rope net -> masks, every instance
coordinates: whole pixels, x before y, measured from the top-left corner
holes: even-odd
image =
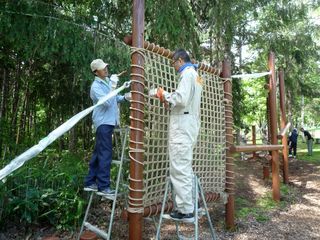
[[[147,93],[150,89],[161,86],[167,91],[171,92],[176,89],[178,82],[178,76],[173,67],[170,66],[170,58],[161,55],[148,50],[144,50],[145,66],[145,120],[145,131],[144,146],[145,150],[144,169],[144,193],[143,204],[145,207],[162,202],[169,167],[168,144],[168,139],[169,111],[158,99],[150,98]],[[226,149],[225,126],[225,117],[223,81],[216,75],[201,70],[197,71],[204,81],[201,103],[201,127],[196,148],[194,149],[193,166],[194,171],[199,177],[202,185],[205,192],[213,192],[222,194],[225,192],[226,170]]]

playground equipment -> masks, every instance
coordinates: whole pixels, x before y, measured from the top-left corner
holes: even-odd
[[[277,140],[273,141],[278,144],[278,140],[281,140],[282,145],[273,145],[275,146],[267,145],[256,145],[256,126],[252,126],[252,138],[251,140],[252,144],[244,146],[235,146],[234,151],[237,152],[249,152],[253,155],[248,159],[261,159],[263,162],[263,178],[265,179],[269,178],[270,173],[269,168],[273,164],[269,162],[272,160],[272,154],[268,154],[268,151],[278,150],[282,150],[282,163],[283,181],[286,185],[289,181],[288,164],[288,146],[287,133],[291,125],[290,123],[287,123],[286,115],[285,102],[285,94],[284,73],[282,69],[279,69],[278,73],[279,97],[281,120],[281,130],[276,136]],[[271,84],[267,83],[265,87],[268,91],[267,104],[267,117],[268,121],[267,125],[268,133],[268,138],[267,142],[270,143],[272,138],[271,125],[270,119],[277,119],[277,116],[273,116],[274,112],[269,110],[275,107],[270,103],[270,91],[276,91],[276,89],[270,89]],[[262,154],[257,153],[257,151],[262,151]],[[269,82],[272,77],[270,75]],[[277,122],[272,122],[273,125]],[[270,62],[273,63],[273,61]]]
[[[133,7],[133,28],[132,43],[130,37],[126,37],[126,42],[132,46],[132,96],[131,111],[130,156],[131,160],[130,171],[130,189],[128,214],[130,239],[142,239],[142,216],[150,216],[159,213],[161,205],[159,201],[163,197],[165,185],[165,173],[167,157],[162,144],[166,133],[166,121],[160,106],[148,99],[145,93],[149,88],[159,85],[169,87],[169,90],[174,89],[174,75],[168,61],[173,56],[169,50],[147,42],[143,40],[144,24],[144,1],[135,0]],[[219,187],[225,184],[226,202],[226,225],[229,229],[234,227],[234,170],[232,153],[238,152],[271,151],[272,181],[273,200],[280,201],[279,151],[284,148],[285,137],[282,144],[278,144],[276,97],[276,84],[275,61],[274,53],[269,54],[269,81],[266,86],[268,91],[268,111],[270,144],[246,146],[234,146],[232,131],[233,124],[232,113],[232,92],[230,64],[227,59],[223,62],[222,75],[219,70],[199,63],[199,70],[201,77],[205,76],[205,85],[215,83],[223,92],[217,92],[211,95],[204,91],[203,98],[204,104],[211,103],[202,109],[210,109],[219,106],[220,115],[217,122],[202,117],[202,127],[212,122],[220,126],[224,133],[216,137],[210,129],[217,127],[210,126],[208,134],[214,142],[212,146],[217,147],[217,143],[224,145],[220,141],[225,141],[225,151],[221,150],[221,157],[226,161],[219,163],[225,166],[225,172],[213,171],[210,175],[220,176]],[[207,155],[208,161],[204,161],[196,154],[206,150],[202,143],[195,152],[194,160],[198,165],[193,166],[197,175],[200,169],[211,166],[216,159]],[[206,181],[210,181],[210,177],[201,179],[201,183],[204,184],[204,190],[211,201],[222,197],[216,184],[212,189],[205,187]],[[288,165],[287,158],[284,158],[284,180],[288,177]],[[159,137],[156,141],[148,130],[158,131]],[[286,125],[284,104],[282,108],[282,123]],[[167,212],[174,206],[170,202],[164,207]],[[157,156],[153,146],[157,141]],[[158,166],[155,172],[151,166]],[[286,127],[282,127],[282,137]],[[157,197],[153,198],[155,192],[158,192]],[[213,91],[212,86],[207,89]],[[200,135],[200,142],[204,139]],[[217,99],[217,101],[207,99]]]
[[[151,43],[144,41],[144,0],[133,0],[133,32],[132,37],[126,37],[125,42],[131,46],[131,88],[132,98],[130,110],[130,143],[129,147],[130,165],[128,207],[122,214],[129,219],[129,239],[142,239],[143,218],[158,215],[163,208],[163,212],[172,210],[174,205],[172,201],[162,202],[165,194],[167,171],[169,164],[167,149],[167,125],[169,116],[168,112],[159,102],[149,98],[146,93],[152,88],[162,86],[170,90],[175,89],[177,82],[174,70],[170,63],[173,53],[169,50]],[[281,125],[282,129],[278,135],[276,100],[276,89],[275,56],[271,52],[269,58],[269,81],[266,87],[268,91],[268,125],[270,144],[239,146],[234,146],[233,140],[232,85],[230,61],[226,58],[223,62],[222,69],[216,69],[202,63],[198,63],[198,71],[204,82],[201,110],[201,128],[198,143],[194,152],[194,171],[203,190],[203,198],[207,203],[221,199],[225,204],[226,210],[225,220],[227,228],[234,228],[234,160],[232,154],[236,152],[246,152],[271,151],[272,180],[273,198],[276,202],[280,200],[279,151],[283,149],[284,158],[284,175],[285,183],[288,183],[288,159],[285,153],[287,145],[285,135],[288,128],[285,117],[284,98],[284,88],[283,71],[280,75],[280,89]],[[277,144],[280,137],[283,144]]]

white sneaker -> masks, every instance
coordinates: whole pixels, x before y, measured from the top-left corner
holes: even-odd
[[[170,214],[163,214],[163,219],[171,219]]]
[[[98,188],[96,184],[91,184],[93,185],[87,186],[84,187],[84,191],[93,192],[97,192],[98,190]]]

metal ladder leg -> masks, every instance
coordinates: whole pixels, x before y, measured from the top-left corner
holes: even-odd
[[[194,236],[192,237],[187,237],[181,234],[179,228],[179,222],[175,220],[176,232],[179,239],[193,239],[198,240],[199,236],[199,229],[198,218],[199,220],[198,205],[199,195],[200,195],[203,201],[204,206],[205,210],[205,214],[207,218],[209,225],[211,235],[213,240],[217,240],[216,235],[209,213],[202,186],[201,185],[199,178],[195,175],[193,175],[193,194],[192,192],[194,203]],[[160,240],[161,225],[163,220],[163,216],[165,207],[165,203],[167,202],[168,194],[171,182],[169,177],[167,177],[167,179],[165,187],[165,193],[163,199],[161,211],[157,228],[156,239],[156,240]],[[171,187],[174,205],[175,205],[175,199],[173,191],[173,188]]]
[[[125,134],[122,143],[121,155],[120,160],[120,164],[117,177],[116,185],[115,194],[112,206],[112,210],[109,223],[108,234],[108,240],[111,238],[112,227],[113,223],[114,215],[117,199],[118,192],[120,184],[121,177],[122,175],[122,171],[124,156],[125,147],[126,147],[127,134]],[[120,134],[121,136],[121,133]]]
[[[192,195],[194,203],[194,223],[193,221],[194,229],[194,236],[192,237],[188,237],[181,234],[179,228],[179,224],[176,220],[175,222],[176,228],[176,232],[179,239],[193,239],[197,240],[198,238],[198,220],[199,216],[198,211],[198,200],[199,190],[197,187],[197,176],[195,175],[193,175],[192,180]]]
[[[123,141],[121,143],[121,130],[119,130],[120,138],[121,150],[120,161],[118,161],[119,166],[116,183],[115,195],[112,197],[102,197],[113,201],[112,205],[112,209],[109,222],[108,231],[109,232],[106,232],[92,225],[88,222],[86,221],[90,210],[94,194],[96,193],[92,192],[91,192],[88,205],[86,211],[84,219],[77,240],[80,240],[81,234],[82,234],[85,227],[90,230],[94,232],[98,235],[104,239],[109,240],[111,239],[112,228],[114,217],[118,194],[121,180],[123,180],[122,175],[123,175],[122,171],[125,151],[128,132],[126,129],[125,134],[123,137]],[[116,135],[114,135],[115,139],[115,144],[118,145]]]
[[[198,240],[198,204],[199,192],[198,183],[198,179],[196,175],[194,175],[193,180],[195,192],[194,190],[194,214],[195,220],[194,224],[195,230],[194,236],[195,234],[195,240]]]
[[[211,234],[213,240],[216,240],[216,234],[210,217],[207,205],[204,194],[203,189],[200,183],[200,181],[201,180],[197,179],[197,184],[199,188],[202,200],[203,200],[203,203],[205,208],[206,216],[208,220],[210,230]]]
[[[162,209],[161,207],[161,212],[158,225],[157,230],[156,239],[159,240],[160,240],[160,233],[162,221],[165,207],[165,204],[167,200],[168,191],[169,189],[170,180],[168,177],[166,183],[165,188],[165,192],[163,200]]]
[[[84,225],[87,219],[88,215],[91,205],[93,197],[94,192],[91,192],[89,199],[89,202],[86,210],[84,219],[81,226],[80,232],[78,236],[77,240],[80,240],[81,235],[84,229]]]

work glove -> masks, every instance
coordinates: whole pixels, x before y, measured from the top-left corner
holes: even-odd
[[[159,98],[161,102],[165,102],[164,94],[165,92],[162,87],[157,87],[159,88],[154,88],[149,90],[149,95],[150,97],[154,97]]]
[[[112,84],[112,89],[115,89],[117,86],[117,84],[119,80],[119,78],[117,74],[113,74],[110,76],[111,86]]]
[[[131,92],[127,92],[129,93],[125,93],[124,96],[125,100],[130,102],[132,100],[132,96]]]

